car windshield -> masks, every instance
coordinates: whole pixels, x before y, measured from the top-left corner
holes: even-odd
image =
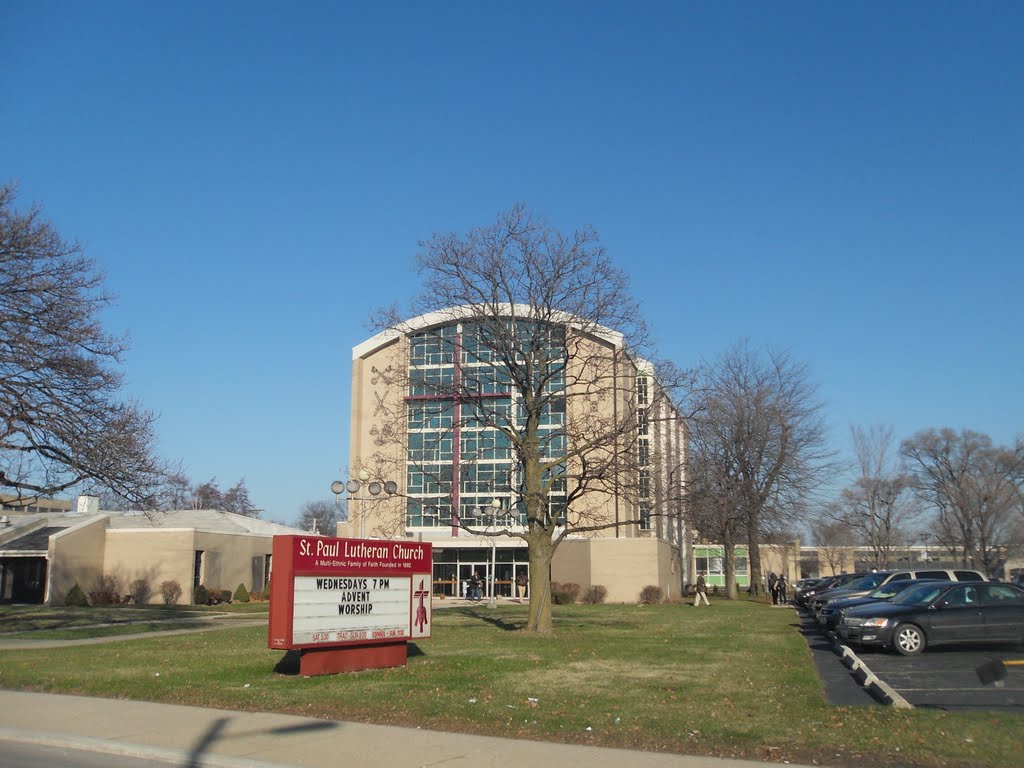
[[[872,573],[853,581],[845,585],[842,589],[857,590],[868,590],[876,588],[888,575],[884,573]]]
[[[879,599],[887,599],[893,597],[911,586],[917,586],[906,580],[900,580],[887,583],[871,592],[868,597]]]
[[[946,585],[938,584],[939,585],[934,584],[922,584],[905,589],[898,595],[891,600],[892,604],[915,606],[927,604],[931,602],[946,589]]]
[[[828,585],[828,589],[833,589],[846,588],[847,585],[859,577],[854,574],[849,574],[838,577],[835,581]]]

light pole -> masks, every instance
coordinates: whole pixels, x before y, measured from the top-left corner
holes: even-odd
[[[364,468],[357,473],[357,478],[350,479],[346,484],[339,481],[332,482],[331,489],[338,500],[343,491],[348,493],[346,500],[350,502],[354,500],[359,502],[360,522],[360,539],[365,538],[365,517],[366,509],[365,502],[375,500],[384,492],[390,497],[397,493],[397,484],[390,480],[382,482],[377,480],[372,480],[369,472]],[[358,495],[364,490],[368,492],[369,496]]]
[[[502,508],[502,504],[501,500],[497,498],[493,498],[490,504],[492,514],[488,515],[484,512],[485,508],[481,507],[481,516],[485,517],[488,521],[487,531],[491,534],[491,555],[489,589],[489,598],[488,607],[496,607],[495,583],[496,579],[496,552],[495,537],[493,534],[491,526],[498,520],[498,513]]]

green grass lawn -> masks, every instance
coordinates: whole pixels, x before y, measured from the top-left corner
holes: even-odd
[[[137,606],[127,605],[80,608],[53,608],[45,606],[0,606],[0,638],[60,640],[112,636],[150,632],[208,624],[215,620],[221,623],[225,618],[253,620],[267,615],[268,603],[226,603],[218,606]]]
[[[323,718],[416,726],[433,729],[661,751],[846,766],[1014,766],[1024,751],[1024,718],[1009,714],[895,710],[881,706],[843,708],[828,705],[793,613],[752,602],[718,600],[710,611],[679,604],[652,606],[555,606],[555,638],[538,637],[520,631],[526,620],[526,605],[435,608],[433,638],[411,645],[407,667],[309,679],[275,670],[294,668],[282,652],[266,649],[266,627],[249,627],[50,650],[5,650],[0,658],[0,687],[130,698],[235,709],[285,712]]]

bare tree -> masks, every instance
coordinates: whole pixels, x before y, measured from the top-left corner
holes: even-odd
[[[810,381],[806,366],[796,363],[786,353],[770,352],[761,357],[745,341],[727,350],[719,360],[704,367],[698,372],[692,423],[692,452],[695,509],[717,509],[717,527],[701,531],[723,540],[742,534],[749,548],[749,566],[756,579],[761,572],[760,542],[764,536],[786,531],[803,516],[807,499],[828,473],[832,455],[826,445],[826,433],[815,386]],[[736,597],[735,574],[726,570],[726,595]],[[733,554],[726,546],[727,566]]]
[[[193,509],[205,509],[222,511],[252,517],[260,517],[260,511],[251,500],[244,478],[226,491],[222,491],[215,477],[193,487],[187,503]]]
[[[719,543],[723,546],[723,565],[726,595],[731,598],[737,597],[735,573],[735,547],[742,539],[746,523],[742,484],[733,444],[729,436],[730,421],[728,405],[719,398],[708,395],[702,399],[701,406],[691,421],[688,481],[685,487],[685,517],[704,541]],[[751,571],[756,578],[759,571]]]
[[[966,566],[979,566],[992,575],[1001,571],[1008,557],[1024,549],[1021,539],[1021,514],[1024,483],[1024,443],[1019,438],[1014,448],[995,446],[988,435],[969,430],[935,429],[920,432],[902,444],[902,453],[911,466],[913,488],[921,500],[935,510],[933,531],[937,541]]]
[[[168,469],[155,455],[154,415],[121,397],[122,375],[118,367],[126,347],[125,340],[105,333],[98,316],[111,299],[102,289],[103,277],[77,244],[65,241],[48,221],[44,220],[37,206],[23,213],[14,209],[15,187],[0,186],[0,433],[0,490],[22,497],[50,496],[76,487],[99,496],[108,491],[132,506],[151,509]]]
[[[296,527],[305,530],[309,530],[324,535],[334,535],[336,525],[341,515],[341,502],[333,500],[314,500],[306,502],[302,507]]]
[[[208,480],[198,484],[192,489],[191,494],[190,505],[192,509],[200,509],[219,510],[223,509],[223,494],[214,476]]]
[[[515,536],[527,541],[530,566],[530,608],[527,631],[551,633],[550,565],[556,549],[565,537],[639,522],[638,502],[608,517],[606,500],[632,493],[635,501],[639,474],[637,436],[640,429],[636,393],[638,378],[657,381],[654,368],[636,356],[646,340],[646,329],[624,274],[611,263],[593,230],[586,228],[564,235],[520,204],[501,214],[493,225],[471,230],[465,237],[439,233],[423,243],[417,261],[424,289],[406,316],[435,315],[439,329],[429,340],[439,356],[460,361],[457,373],[448,380],[394,371],[389,383],[412,394],[413,419],[426,424],[448,419],[451,423],[421,444],[410,446],[407,456],[429,475],[425,483],[440,497],[451,499],[455,483],[512,500],[504,514],[525,520],[525,528],[506,524],[510,518],[484,508],[479,520],[467,520],[454,509],[454,524],[477,535]],[[468,447],[455,469],[450,462],[432,463],[445,444],[475,430],[483,436],[479,443]],[[394,308],[378,316],[379,327],[412,334]],[[651,384],[643,414],[656,413],[667,398],[664,387]],[[497,453],[511,457],[511,470],[496,473],[480,459]],[[402,412],[391,430],[382,430],[379,439],[403,440],[407,431]],[[461,335],[445,333],[457,325],[465,329]]]
[[[260,517],[260,511],[252,501],[244,477],[225,492],[222,499],[222,509],[225,511],[249,517]]]
[[[848,560],[853,561],[847,554],[856,542],[851,528],[843,518],[842,509],[838,502],[832,502],[822,509],[820,513],[809,522],[809,528],[812,540],[831,571],[831,575],[837,575],[843,571]]]
[[[903,470],[893,452],[894,442],[892,427],[852,428],[851,433],[859,473],[851,485],[842,491],[839,501],[833,508],[834,518],[849,527],[855,537],[870,549],[874,568],[888,568],[892,563],[894,550],[907,545],[914,537],[912,527],[920,512],[920,507],[912,492],[911,479]]]

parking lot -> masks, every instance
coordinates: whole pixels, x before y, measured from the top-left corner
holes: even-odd
[[[976,670],[989,659],[1024,660],[1024,648],[1004,645],[993,645],[982,647],[944,647],[928,648],[922,655],[906,657],[890,652],[851,647],[874,674],[890,686],[912,706],[964,711],[999,710],[1024,714],[1024,666],[1007,667],[1002,687],[982,684]],[[801,630],[807,640],[828,698],[834,705],[869,705],[873,700],[853,682],[853,677],[809,615],[798,609]]]
[[[940,647],[929,649],[919,656],[904,657],[893,653],[852,648],[874,674],[887,683],[914,706],[966,711],[977,710],[1008,710],[1024,714],[1024,666],[1007,667],[1003,688],[981,684],[976,670],[989,659],[1010,660],[1024,659],[1024,650],[1010,646],[997,645],[982,648]]]

